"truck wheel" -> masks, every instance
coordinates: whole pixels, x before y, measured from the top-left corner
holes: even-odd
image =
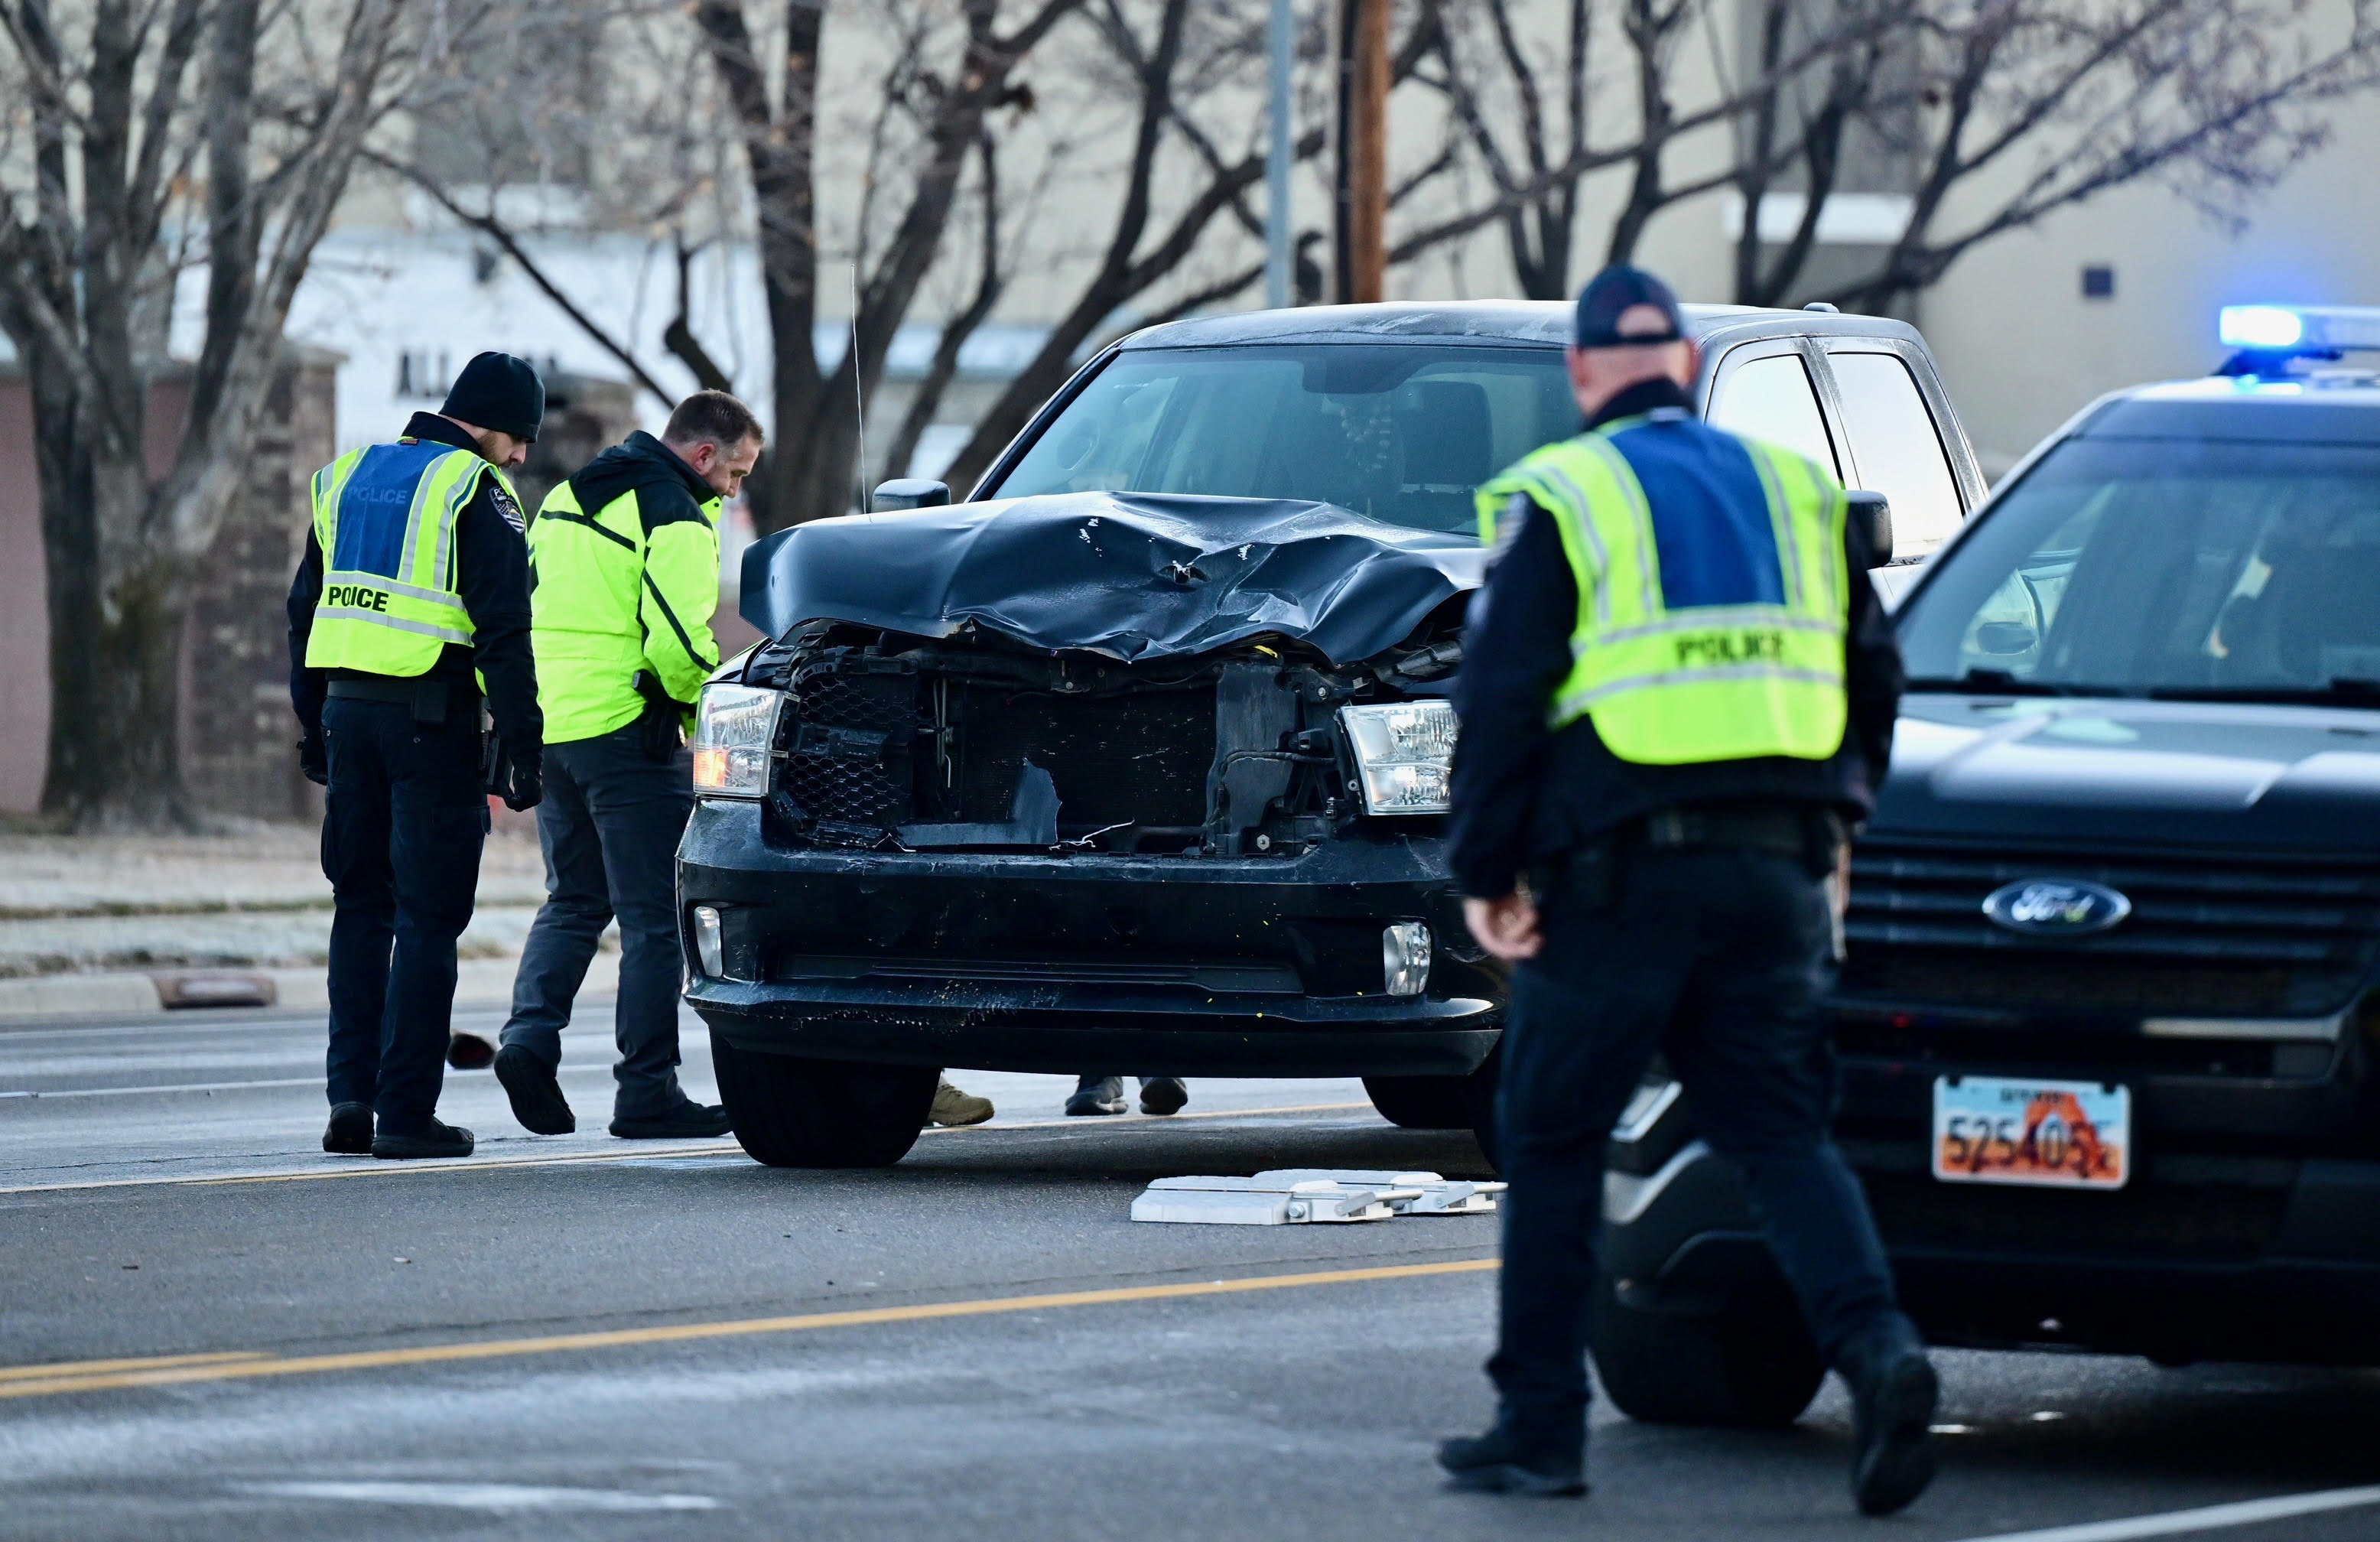
[[[1653,1313],[1623,1305],[1607,1278],[1599,1281],[1588,1335],[1604,1390],[1621,1410],[1638,1422],[1695,1426],[1779,1427],[1791,1424],[1811,1402],[1826,1373],[1799,1317],[1776,1309],[1703,1317]]]
[[[1473,1123],[1469,1109],[1469,1076],[1365,1076],[1364,1087],[1377,1111],[1390,1123],[1403,1128],[1430,1130],[1466,1129]]]
[[[770,1166],[806,1168],[862,1168],[892,1166],[910,1149],[925,1123],[939,1079],[937,1069],[823,1061],[744,1050],[712,1030],[713,1071],[735,1133],[746,1152]]]
[[[1471,1075],[1457,1076],[1366,1076],[1362,1081],[1377,1111],[1393,1124],[1411,1129],[1473,1131],[1491,1168],[1498,1166],[1495,1140],[1495,1096],[1500,1071],[1500,1045]]]

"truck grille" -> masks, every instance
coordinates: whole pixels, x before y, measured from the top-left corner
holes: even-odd
[[[1132,826],[1137,850],[1152,838],[1193,842],[1208,820],[1208,775],[1217,755],[1217,690],[1211,677],[1092,694],[945,677],[836,650],[795,670],[780,747],[784,753],[774,817],[787,835],[821,844],[868,847],[912,822],[1001,827],[1010,820],[1027,767],[1049,775],[1057,795],[1061,838]]]
[[[1201,826],[1208,820],[1208,774],[1216,754],[1216,694],[1211,681],[1180,688],[1092,696],[1068,696],[971,684],[955,692],[957,819],[995,821],[1005,819],[1020,771],[1026,760],[1051,774],[1059,798],[1059,829],[1067,835],[1123,824],[1184,829]]]
[[[1867,841],[1855,850],[1841,996],[1879,1004],[2113,1015],[2321,1016],[2344,1007],[2367,974],[2380,939],[2380,870],[2366,863],[2095,854],[2064,849],[1979,849],[1898,841]],[[2029,938],[1994,926],[1982,913],[1985,898],[2006,883],[2034,876],[2082,879],[2114,887],[2132,900],[2132,915],[2114,930],[2075,941]]]
[[[915,679],[905,675],[853,675],[820,668],[798,675],[795,686],[793,731],[784,770],[783,788],[810,818],[833,823],[879,829],[907,817],[914,796],[910,755],[919,725]]]

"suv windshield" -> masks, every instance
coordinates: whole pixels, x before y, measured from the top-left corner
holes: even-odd
[[[2289,697],[2365,689],[2380,674],[2380,447],[2082,438],[2058,446],[1997,504],[1904,611],[1899,629],[1912,680],[2098,693]]]
[[[1477,485],[1539,445],[1577,432],[1580,419],[1560,351],[1543,347],[1331,345],[1128,350],[1070,402],[987,498],[1096,491],[1153,492],[1326,502],[1394,525],[1466,533],[1476,527],[1471,494]]]

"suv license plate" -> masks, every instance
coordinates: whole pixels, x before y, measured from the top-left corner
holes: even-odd
[[[1932,1171],[1938,1180],[2108,1190],[2123,1188],[2130,1176],[2130,1092],[2127,1087],[2081,1082],[1967,1075],[1937,1077],[1934,1085]]]

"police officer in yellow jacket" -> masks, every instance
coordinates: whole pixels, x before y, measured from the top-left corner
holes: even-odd
[[[625,1137],[715,1136],[730,1128],[723,1108],[693,1102],[678,1086],[677,1006],[682,972],[674,900],[674,853],[692,807],[691,764],[682,738],[703,682],[720,659],[710,624],[719,597],[721,503],[737,492],[761,450],[762,430],[750,409],[729,395],[706,390],[678,405],[660,439],[638,431],[550,493],[528,533],[534,577],[534,639],[545,725],[548,785],[539,821],[549,893],[527,941],[494,1069],[522,1125],[538,1134],[570,1133],[577,1120],[559,1087],[560,1037],[604,926],[616,915],[622,930],[613,1135]]]
[[[502,468],[521,464],[542,422],[544,388],[526,360],[483,352],[467,365],[437,414],[414,413],[398,441],[350,452],[314,476],[312,529],[288,599],[294,706],[304,730],[299,759],[308,777],[327,786],[322,861],[336,904],[329,951],[328,1151],[397,1159],[469,1155],[472,1133],[436,1120],[456,975],[456,939],[471,917],[491,790],[522,809],[539,799],[541,732],[531,652],[524,517]],[[497,739],[482,746],[482,681]]]
[[[1439,1454],[1456,1487],[1550,1495],[1584,1493],[1585,1332],[1596,1283],[1606,1139],[1657,1049],[1682,1085],[1698,1133],[1737,1164],[1819,1350],[1851,1386],[1858,1430],[1852,1487],[1864,1512],[1905,1506],[1930,1480],[1935,1377],[1913,1327],[1897,1309],[1892,1281],[1863,1192],[1829,1136],[1834,1068],[1818,1000],[1833,966],[1830,880],[1885,770],[1901,674],[1896,647],[1867,577],[1869,540],[1828,474],[1794,454],[1708,428],[1693,412],[1699,360],[1672,293],[1650,273],[1615,266],[1581,293],[1569,365],[1586,430],[1532,455],[1479,491],[1483,535],[1496,553],[1466,629],[1449,833],[1471,930],[1488,952],[1514,965],[1496,1126],[1507,1195],[1500,1345],[1488,1366],[1501,1406],[1486,1436],[1446,1442]]]

